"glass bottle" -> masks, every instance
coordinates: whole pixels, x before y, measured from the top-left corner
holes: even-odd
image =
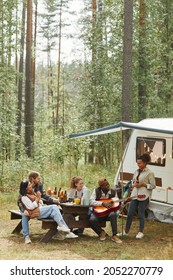
[[[63,201],[64,203],[67,202],[67,191],[65,190],[63,197]]]
[[[54,191],[54,195],[57,195],[57,187],[55,187]]]
[[[77,189],[75,192],[74,199],[74,203],[78,205],[79,203],[80,205],[80,199],[77,194]]]
[[[50,187],[49,187],[47,191],[47,192],[50,196],[52,193],[52,191]]]
[[[60,202],[63,203],[64,193],[62,190],[60,193]]]
[[[58,191],[58,198],[60,198],[61,188],[61,186]]]

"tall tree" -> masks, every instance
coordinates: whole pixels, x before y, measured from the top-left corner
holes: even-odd
[[[38,10],[38,0],[34,0],[35,7],[34,18],[34,31],[33,42],[32,59],[32,68],[31,66],[32,70],[32,108],[36,107],[35,106],[35,77],[36,61],[36,54],[37,38],[37,26]],[[32,115],[33,121],[32,119],[33,126],[34,124],[34,111]],[[34,137],[34,134],[31,136]]]
[[[124,27],[123,48],[123,69],[122,90],[122,117],[123,121],[131,121],[131,97],[132,91],[131,93],[132,85],[132,48],[133,28],[133,0],[124,0]]]
[[[25,146],[27,155],[30,157],[32,156],[32,147],[34,139],[33,138],[34,131],[33,120],[34,109],[32,106],[33,95],[32,82],[32,49],[33,45],[32,36],[32,0],[27,0],[27,25],[26,46],[26,58],[25,73],[26,77],[25,88]]]
[[[60,88],[60,79],[61,63],[61,47],[62,33],[61,35],[62,31],[62,10],[63,0],[60,1],[59,14],[59,26],[58,43],[58,56],[57,73],[57,88],[56,105],[56,109],[55,122],[55,126],[56,130],[58,129],[59,117],[59,104]]]
[[[20,54],[19,65],[19,69],[18,88],[18,95],[17,114],[17,136],[18,134],[16,149],[16,156],[18,157],[20,154],[20,143],[21,135],[22,117],[22,106],[23,88],[23,84],[24,66],[24,51],[25,33],[25,26],[26,8],[26,0],[23,0],[22,16],[21,29],[20,48]]]
[[[1,125],[0,136],[0,148],[2,155],[2,159],[8,160],[12,158],[14,153],[14,149],[15,134],[14,129],[15,131],[15,123],[16,117],[15,119],[16,109],[16,71],[12,63],[12,59],[15,53],[15,36],[14,36],[16,28],[15,18],[16,12],[16,0],[11,1],[0,1],[0,71],[1,75],[0,92],[0,121]]]
[[[123,48],[123,66],[122,93],[122,120],[125,121],[131,121],[131,116],[132,112],[131,108],[132,100],[131,95],[132,97],[132,49],[133,29],[133,0],[124,0],[124,27]],[[122,143],[124,147],[125,147],[129,137],[129,132],[125,131],[122,139],[123,143]]]
[[[94,75],[95,72],[96,74],[96,40],[95,36],[96,32],[96,27],[97,9],[97,0],[92,0],[92,7],[91,5],[92,11],[92,47],[92,73],[94,73],[90,76],[92,77],[91,91],[93,92],[92,96],[94,97],[94,93],[96,90],[96,75]],[[94,148],[95,146],[94,141],[91,140],[89,146],[90,144],[90,151],[88,159],[89,163],[93,163],[94,161]],[[94,129],[94,124],[93,121],[90,125],[90,129]],[[93,110],[93,115],[95,115],[95,101],[92,112]]]
[[[53,77],[54,75],[53,70],[53,66],[54,62],[52,58],[53,57],[52,52],[55,51],[55,48],[58,35],[58,29],[57,14],[58,6],[57,1],[53,0],[44,0],[44,2],[45,12],[41,14],[42,22],[41,26],[40,33],[46,40],[46,45],[44,48],[42,47],[43,51],[46,53],[47,57],[47,101],[46,99],[48,112],[50,111],[51,116],[50,117],[51,120],[49,121],[51,124],[55,124],[55,88],[53,82]],[[48,115],[49,117],[49,112]]]
[[[138,120],[145,119],[147,115],[147,107],[146,109],[147,104],[146,99],[147,101],[147,88],[146,83],[147,85],[147,67],[146,48],[146,25],[145,21],[146,17],[146,7],[145,0],[139,0],[139,67],[138,86]]]

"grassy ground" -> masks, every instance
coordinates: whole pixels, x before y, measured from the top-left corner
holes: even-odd
[[[10,220],[10,214],[7,209],[17,209],[15,195],[9,194],[4,198],[0,197],[1,202],[0,207],[1,216],[0,223],[0,260],[26,260],[24,259],[36,260],[42,259],[49,260],[109,260],[173,260],[173,224],[165,224],[155,221],[146,220],[145,234],[144,238],[140,240],[135,239],[135,235],[138,230],[138,222],[136,218],[133,223],[130,235],[122,238],[123,242],[122,244],[117,244],[111,241],[109,236],[106,241],[99,241],[95,233],[90,229],[85,229],[84,235],[74,240],[70,239],[62,241],[57,240],[54,238],[49,244],[44,244],[39,242],[41,236],[46,232],[40,228],[41,225],[39,221],[32,220],[30,223],[30,227],[32,244],[28,245],[25,245],[22,235],[12,235],[11,233],[18,222],[18,220]],[[111,236],[111,231],[108,221],[106,229],[107,233]],[[118,225],[120,231],[122,226],[122,219],[118,218]]]

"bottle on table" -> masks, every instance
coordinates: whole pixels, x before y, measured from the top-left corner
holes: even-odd
[[[47,192],[50,196],[52,193],[52,191],[50,187],[49,187],[47,191]]]
[[[64,203],[67,202],[67,192],[66,189],[63,195],[63,201]]]
[[[64,193],[63,191],[60,191],[60,202],[63,203]]]
[[[54,191],[54,195],[57,195],[57,187],[55,187]]]
[[[75,204],[79,205],[80,203],[80,199],[77,194],[77,192],[76,190],[74,197],[74,204]]]
[[[60,199],[61,187],[60,187],[58,191],[58,198]]]

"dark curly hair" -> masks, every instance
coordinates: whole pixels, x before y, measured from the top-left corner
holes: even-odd
[[[141,155],[136,159],[138,160],[142,160],[144,163],[148,164],[151,160],[151,158],[149,154],[147,153],[145,153]]]
[[[27,179],[26,181],[22,181],[20,184],[20,193],[22,196],[26,195],[27,192],[26,189],[28,185],[28,181],[29,182]]]

